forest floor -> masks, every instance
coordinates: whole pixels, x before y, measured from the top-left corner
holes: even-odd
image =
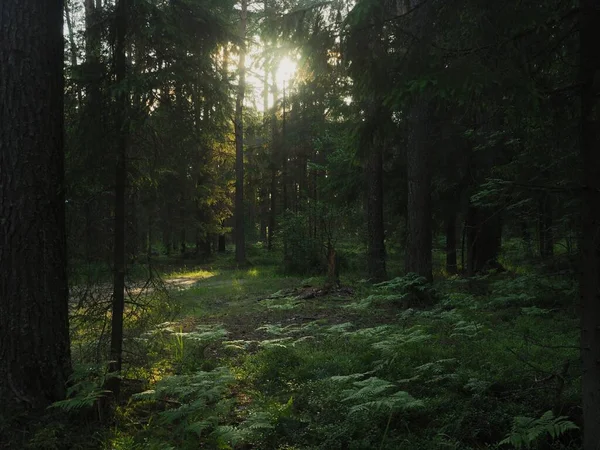
[[[108,427],[96,432],[98,446],[73,448],[140,449],[255,449],[268,450],[423,449],[520,448],[576,449],[580,444],[579,430],[568,430],[580,422],[577,320],[573,305],[577,287],[571,278],[522,270],[471,278],[441,278],[432,285],[410,276],[395,278],[379,286],[368,285],[358,274],[342,273],[341,288],[323,290],[324,278],[283,275],[271,256],[244,270],[233,268],[228,255],[210,263],[177,268],[165,264],[163,270],[170,303],[178,306],[167,322],[144,322],[143,330],[135,322],[125,342],[127,368],[124,375],[127,392]]]

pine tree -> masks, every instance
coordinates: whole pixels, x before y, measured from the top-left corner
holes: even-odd
[[[64,180],[63,117],[63,2],[39,0],[5,0],[0,3],[0,143],[0,273],[0,395],[3,401],[0,409],[13,414],[17,408],[41,408],[64,397],[67,379],[70,373],[70,352],[68,326],[68,304]]]

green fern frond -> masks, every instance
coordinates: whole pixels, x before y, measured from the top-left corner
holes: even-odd
[[[103,389],[106,379],[110,376],[115,376],[106,372],[106,365],[105,365],[85,366],[77,366],[70,378],[70,385],[67,390],[67,398],[53,403],[49,408],[61,409],[65,411],[70,412],[92,407],[100,399],[107,396],[111,391]]]
[[[398,391],[388,397],[359,404],[350,409],[350,414],[374,412],[384,412],[389,413],[393,411],[413,409],[424,407],[424,402],[413,397],[408,393],[404,391]]]
[[[386,338],[373,344],[373,347],[385,353],[394,355],[398,353],[401,347],[409,344],[420,343],[431,339],[432,335],[426,332],[420,326],[416,326],[404,331],[388,333]]]
[[[503,445],[511,445],[517,449],[528,448],[540,438],[545,435],[550,435],[551,439],[556,439],[568,431],[578,429],[576,425],[565,416],[555,417],[551,410],[546,412],[538,419],[527,417],[518,416],[514,418],[511,433],[498,444]]]
[[[355,401],[353,400],[364,401],[376,397],[388,390],[395,387],[394,384],[382,379],[376,377],[372,377],[365,380],[359,381],[353,383],[354,387],[359,389],[352,389],[342,392],[346,396],[342,401]]]

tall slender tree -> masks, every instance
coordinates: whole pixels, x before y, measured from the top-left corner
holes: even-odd
[[[118,129],[118,136],[115,151],[115,189],[114,218],[113,283],[110,358],[111,358],[110,368],[111,372],[119,372],[122,367],[123,327],[123,318],[125,302],[125,276],[126,272],[125,249],[125,241],[126,219],[125,213],[127,174],[127,150],[129,134],[129,94],[123,87],[127,73],[126,46],[126,37],[128,28],[129,0],[119,0],[116,11],[115,21],[116,39],[114,61],[116,82],[121,85],[116,104],[115,116]],[[119,377],[114,377],[109,386],[116,396],[119,392]]]
[[[418,274],[432,281],[432,270],[431,181],[431,129],[428,100],[424,95],[420,94],[412,107],[410,125],[411,130],[407,147],[407,180],[408,186],[407,219],[406,266],[406,271]]]
[[[235,227],[236,261],[238,265],[244,265],[246,260],[245,247],[244,201],[244,135],[243,106],[246,84],[245,80],[246,76],[246,45],[247,13],[247,0],[241,0],[241,13],[239,29],[240,37],[241,41],[239,51],[238,74],[238,82],[236,99],[235,118],[235,122],[236,162],[235,166],[236,178],[235,201]]]
[[[583,364],[582,390],[583,402],[584,436],[583,449],[594,450],[600,448],[600,207],[600,179],[598,175],[600,171],[600,48],[600,0],[580,0],[580,51],[581,101],[581,154],[584,178],[581,259],[581,356]]]
[[[407,235],[405,268],[407,272],[415,273],[432,281],[432,227],[431,190],[431,160],[432,140],[431,93],[426,89],[415,93],[410,109],[408,124],[410,128],[407,149]],[[401,10],[405,13],[412,11],[410,19],[411,29],[416,41],[414,46],[409,53],[412,68],[418,74],[422,74],[427,66],[426,55],[429,50],[427,40],[431,38],[431,29],[430,25],[432,4],[422,0],[412,0],[408,3],[410,9],[406,8]]]
[[[0,409],[14,414],[16,408],[40,408],[64,397],[66,382],[70,372],[70,352],[68,326],[68,292],[66,272],[66,250],[63,130],[63,2],[59,0],[3,0],[0,5],[0,268],[0,391],[2,402]]]
[[[369,143],[370,147],[365,158],[364,170],[366,191],[366,205],[365,209],[366,213],[367,231],[367,263],[368,275],[372,281],[381,281],[387,279],[386,262],[384,211],[383,161],[383,142],[382,133],[375,130]]]

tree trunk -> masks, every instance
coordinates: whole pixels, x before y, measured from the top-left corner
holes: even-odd
[[[286,79],[283,83],[282,108],[282,130],[280,151],[282,172],[282,197],[283,203],[282,208],[284,213],[287,211],[289,206],[288,189],[288,185],[289,181],[288,176],[288,155],[286,129],[286,111],[287,107],[286,102]]]
[[[531,235],[528,225],[526,221],[520,222],[521,232],[526,258],[533,258],[533,251]]]
[[[224,234],[220,234],[218,238],[218,251],[219,253],[223,253],[226,252],[226,238]]]
[[[186,244],[187,238],[186,234],[185,211],[186,213],[185,204],[185,200],[182,194],[180,202],[179,209],[180,243],[180,253],[182,256],[185,255],[187,249]]]
[[[270,194],[270,204],[267,248],[272,251],[276,226],[277,184],[277,165],[279,141],[277,126],[277,110],[276,106],[278,102],[278,93],[276,76],[275,71],[272,72],[273,108],[271,118],[271,131],[272,135],[271,144],[271,159],[270,163],[271,167]]]
[[[552,207],[550,203],[550,199],[548,195],[544,195],[540,202],[539,216],[538,221],[540,256],[545,259],[553,257],[554,252],[553,221]]]
[[[68,300],[64,179],[63,116],[63,2],[59,0],[52,2],[41,0],[1,0],[0,5],[0,265],[0,390],[0,415],[9,418],[22,409],[42,409],[52,402],[64,399],[66,383],[71,370],[68,324]]]
[[[600,0],[580,0],[580,28],[581,112],[582,116],[581,141],[581,152],[584,179],[582,225],[580,297],[581,295],[581,357],[583,366],[582,387],[584,429],[583,450],[596,450],[600,444],[600,207],[600,176],[600,103],[600,44]]]
[[[326,288],[339,287],[340,283],[339,268],[339,259],[336,251],[330,240],[327,245],[327,263],[328,261],[326,283],[325,282]]]
[[[456,235],[456,212],[447,213],[445,230],[446,232],[446,270],[447,274],[451,275],[455,275],[458,271],[457,264],[457,253],[456,246],[457,248]]]
[[[168,214],[162,218],[162,241],[166,256],[169,256],[171,252],[171,227],[170,223],[169,214]],[[165,206],[165,209],[169,208]]]
[[[431,118],[428,112],[428,101],[421,93],[421,98],[418,98],[412,108],[410,124],[411,128],[407,150],[407,170],[408,190],[407,213],[407,235],[405,268],[407,273],[414,273],[425,278],[430,281],[433,279],[432,268],[431,187],[430,158],[431,147],[430,138],[430,123]]]
[[[243,105],[245,89],[245,70],[246,46],[245,41],[246,37],[247,15],[247,0],[241,0],[240,38],[243,41],[239,49],[239,60],[238,69],[239,75],[237,91],[235,115],[236,166],[235,213],[235,257],[237,265],[242,265],[246,264],[245,243],[244,202],[244,137],[243,114]]]
[[[260,193],[260,239],[263,243],[267,241],[268,218],[269,208],[269,201],[267,192],[266,188],[262,187]]]
[[[272,250],[273,246],[274,237],[276,224],[276,206],[277,184],[277,180],[276,169],[272,167],[271,171],[270,190],[270,203],[268,223],[268,227],[267,246],[268,250]]]
[[[375,282],[381,281],[387,279],[386,262],[385,238],[383,208],[384,204],[383,197],[383,153],[382,144],[375,136],[372,141],[372,147],[367,156],[367,160],[365,166],[365,181],[367,188],[366,210],[367,232],[367,266],[369,279]]]
[[[470,206],[467,215],[467,272],[469,276],[492,269],[501,269],[502,267],[498,261],[499,252],[501,244],[502,224],[500,216],[497,212],[489,211],[474,206]]]
[[[127,173],[126,159],[127,154],[129,123],[129,94],[123,90],[126,76],[126,37],[128,24],[129,0],[119,0],[116,11],[115,38],[115,72],[116,82],[121,88],[116,104],[115,119],[119,129],[116,152],[115,181],[114,262],[113,296],[112,303],[110,355],[111,361],[109,365],[109,372],[120,372],[122,367],[123,325],[123,318],[125,298],[125,274],[126,270],[125,257],[125,208]],[[119,396],[120,386],[120,378],[114,376],[107,384],[107,388],[112,391],[115,396]]]

